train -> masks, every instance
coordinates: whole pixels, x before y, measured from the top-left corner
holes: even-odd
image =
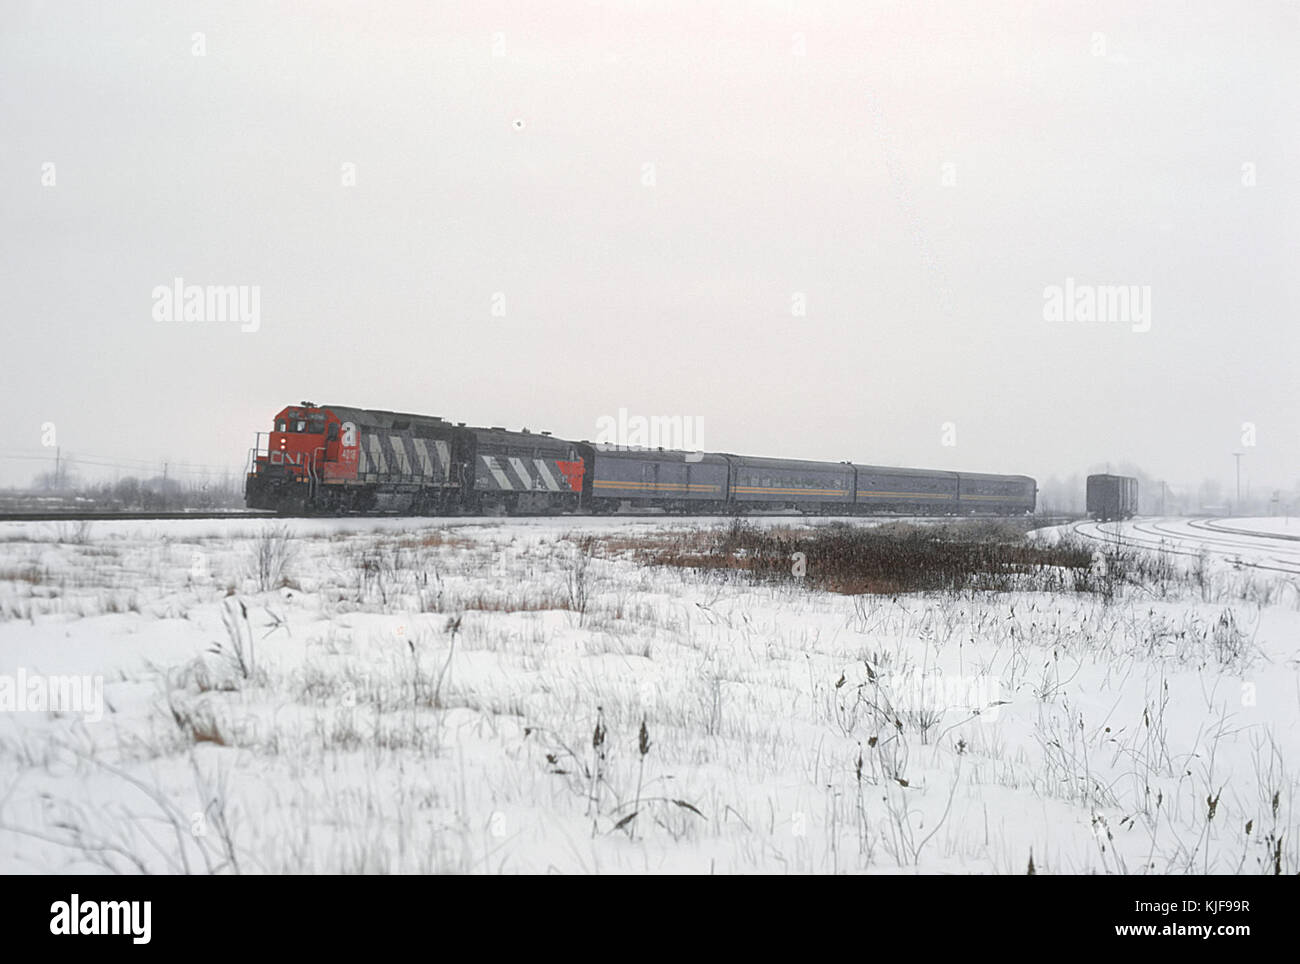
[[[283,408],[250,450],[245,476],[245,505],[289,515],[516,515],[632,513],[646,511],[705,515],[786,512],[813,514],[1031,515],[1036,507],[1037,482],[1031,477],[760,457],[623,446],[560,439],[547,432],[471,426],[439,417],[305,402]]]
[[[1137,478],[1106,474],[1095,474],[1088,476],[1086,483],[1086,510],[1090,518],[1101,521],[1108,521],[1132,518],[1138,512],[1138,483]]]

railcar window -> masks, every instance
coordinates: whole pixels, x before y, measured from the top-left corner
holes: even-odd
[[[295,425],[294,432],[301,433],[305,432],[305,421],[299,420],[294,423]]]
[[[286,425],[285,421],[281,420],[276,423],[276,431],[282,433],[286,432]]]

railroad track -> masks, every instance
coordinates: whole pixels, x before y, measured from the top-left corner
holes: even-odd
[[[0,513],[0,522],[42,522],[210,520],[283,519],[303,518],[316,520],[343,519],[391,519],[408,518],[426,522],[500,520],[532,518],[610,519],[625,518],[643,521],[647,519],[684,520],[694,518],[712,520],[736,518],[740,519],[791,518],[811,521],[849,519],[913,522],[940,522],[1026,520],[1025,515],[1003,516],[917,516],[878,514],[843,516],[826,516],[791,513],[760,512],[737,516],[698,516],[664,513],[534,516],[410,516],[375,514],[334,516],[295,516],[262,510],[234,510],[223,512],[139,512],[71,511]],[[1045,527],[1065,524],[1073,520],[1068,517],[1045,517],[1032,519],[1036,524]]]
[[[1203,529],[1218,533],[1228,533],[1262,539],[1290,541],[1300,542],[1300,534],[1263,533],[1253,530],[1224,526],[1212,520],[1190,520],[1188,524],[1190,528]]]
[[[1280,546],[1266,534],[1256,534],[1251,538],[1228,534],[1229,530],[1219,528],[1207,520],[1189,520],[1185,525],[1196,532],[1192,537],[1210,551],[1223,555],[1235,564],[1262,569],[1300,574],[1300,547]],[[1175,539],[1187,539],[1185,532],[1179,532],[1168,523],[1154,521],[1145,525],[1144,531]],[[1253,559],[1242,556],[1243,552],[1256,555]],[[1249,530],[1236,530],[1250,535]],[[1260,559],[1261,553],[1268,553]]]
[[[1073,531],[1087,539],[1104,543],[1152,550],[1179,556],[1199,558],[1204,551],[1217,555],[1237,566],[1300,576],[1300,548],[1266,546],[1259,540],[1272,541],[1272,537],[1266,534],[1219,526],[1209,520],[1190,520],[1173,523],[1166,520],[1137,520],[1126,525],[1121,523],[1078,522],[1073,524]],[[1272,550],[1262,558],[1243,558],[1242,550],[1252,553]],[[1298,537],[1284,537],[1290,541],[1300,542]],[[1174,526],[1187,526],[1181,530]],[[1242,536],[1253,537],[1247,541]]]
[[[223,512],[119,512],[71,511],[40,513],[0,513],[0,522],[55,522],[144,520],[149,521],[182,520],[234,520],[277,517],[273,512],[245,510]]]

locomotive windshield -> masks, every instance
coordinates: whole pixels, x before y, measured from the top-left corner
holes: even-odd
[[[324,416],[313,416],[309,419],[297,418],[287,420],[277,420],[276,427],[276,432],[295,434],[321,434],[325,432],[325,423]]]

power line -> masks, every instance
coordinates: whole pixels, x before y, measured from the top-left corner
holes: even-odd
[[[153,459],[134,458],[125,456],[108,456],[92,454],[69,456],[77,461],[99,460],[109,464],[124,466],[129,463],[135,463],[146,467],[160,465],[164,459],[161,457]],[[0,458],[39,459],[48,459],[52,457],[48,450],[26,449],[16,449],[0,453]],[[198,463],[181,461],[172,463],[190,467],[219,469],[224,468],[225,464]]]
[[[177,462],[169,460],[111,459],[94,456],[66,456],[45,454],[41,455],[17,453],[0,453],[0,461],[29,461],[49,463],[53,460],[57,471],[65,471],[62,464],[70,464],[74,467],[82,465],[111,468],[132,473],[142,473],[150,470],[161,473],[159,467],[165,464],[169,466],[167,471],[192,475],[243,474],[243,466]]]

